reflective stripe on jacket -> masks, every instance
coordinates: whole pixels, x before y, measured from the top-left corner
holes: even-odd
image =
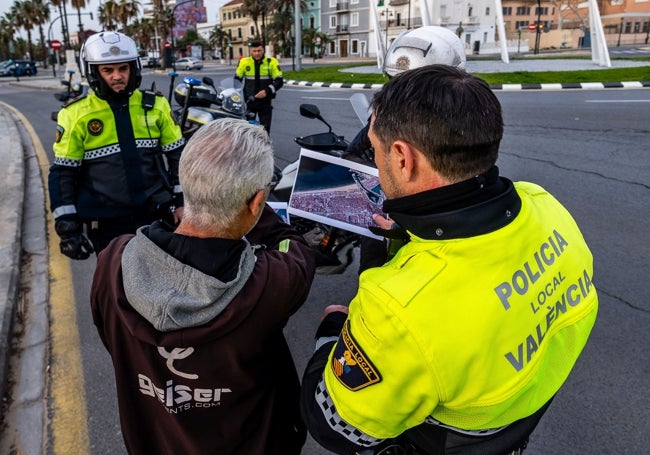
[[[264,56],[260,62],[256,61],[252,56],[241,58],[236,71],[236,77],[240,80],[245,78],[244,89],[244,94],[247,99],[261,90],[266,90],[269,103],[274,96],[276,92],[283,86],[283,75],[279,65],[279,61],[272,57],[268,57]]]
[[[97,97],[94,93],[63,108],[58,114],[56,139],[53,148],[55,159],[50,171],[49,184],[52,211],[56,217],[67,214],[78,214],[81,218],[122,216],[132,213],[154,199],[169,199],[171,191],[181,194],[178,179],[178,161],[185,142],[179,126],[174,121],[169,104],[163,96],[156,96],[153,108],[146,112],[142,106],[142,91],[136,90],[128,100],[128,105],[108,102]],[[166,164],[162,158],[163,153],[166,157]]]

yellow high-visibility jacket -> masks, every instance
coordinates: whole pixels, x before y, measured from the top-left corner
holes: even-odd
[[[517,182],[514,186],[521,200],[521,210],[512,222],[492,232],[472,237],[443,240],[425,240],[411,234],[411,241],[401,248],[390,262],[381,267],[369,269],[360,276],[359,291],[349,306],[349,315],[342,332],[330,355],[324,374],[326,391],[340,416],[350,425],[377,439],[394,437],[429,419],[464,430],[495,429],[533,414],[553,397],[566,379],[585,345],[596,318],[598,301],[593,281],[593,257],[574,219],[558,201],[541,187],[531,183]]]

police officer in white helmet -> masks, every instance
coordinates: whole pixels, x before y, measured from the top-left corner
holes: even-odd
[[[458,36],[448,29],[440,26],[427,26],[402,32],[391,44],[386,54],[382,69],[385,75],[390,78],[398,75],[406,71],[433,64],[445,64],[461,69],[465,69],[466,57],[464,45]],[[357,134],[346,151],[345,158],[372,165],[374,161],[373,153],[367,136],[369,121],[364,128]]]
[[[382,69],[385,75],[391,78],[406,71],[434,64],[444,64],[465,70],[466,57],[464,45],[458,36],[448,29],[440,26],[426,26],[403,32],[392,42],[387,52]],[[364,236],[361,241],[361,248],[359,273],[368,268],[382,265],[387,258],[387,243]],[[355,137],[344,154],[344,158],[368,165],[374,166],[374,151],[367,136],[370,121]],[[401,239],[394,239],[390,242],[393,247],[400,244]]]
[[[121,33],[106,31],[89,36],[80,50],[81,72],[93,90],[88,95],[71,100],[58,113],[55,141],[53,145],[54,160],[49,173],[49,193],[56,231],[60,238],[60,252],[73,259],[86,259],[94,252],[98,253],[114,238],[125,233],[134,233],[137,228],[161,218],[177,223],[181,219],[183,208],[182,190],[178,181],[178,163],[185,142],[180,129],[173,119],[170,105],[161,93],[138,89],[141,82],[141,69],[136,44],[133,39]]]

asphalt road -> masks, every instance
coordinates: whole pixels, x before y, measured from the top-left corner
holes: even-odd
[[[600,312],[592,337],[574,371],[532,437],[527,454],[645,454],[650,444],[650,395],[647,390],[650,365],[647,331],[650,326],[650,289],[644,286],[650,274],[650,242],[646,240],[650,199],[650,164],[647,141],[650,112],[650,90],[583,91],[497,93],[503,105],[506,128],[499,165],[503,174],[515,180],[529,180],[545,186],[573,213],[594,253],[595,263],[594,282],[599,290]],[[91,261],[73,262],[72,268],[85,386],[85,396],[91,455],[124,453],[117,417],[111,365],[91,323],[88,300],[93,265]],[[293,161],[299,153],[292,137],[324,131],[318,121],[303,119],[297,114],[300,102],[317,104],[336,132],[352,139],[360,125],[347,100],[353,91],[343,90],[284,87],[276,100],[272,133],[279,165]],[[350,269],[346,274],[338,276],[318,276],[308,301],[285,329],[301,372],[312,350],[312,337],[322,308],[331,303],[345,303],[355,294],[356,270]],[[58,102],[47,92],[1,87],[2,100],[19,108],[35,128],[48,152],[54,135],[54,123],[50,119],[50,111],[56,109]],[[310,441],[303,452],[309,455],[327,454]],[[165,79],[161,77],[157,87],[166,92]],[[152,80],[145,74],[145,86]]]

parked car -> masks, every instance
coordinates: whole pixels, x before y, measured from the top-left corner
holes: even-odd
[[[160,67],[161,63],[160,59],[156,57],[150,56],[142,56],[144,57],[140,57],[141,66],[151,68]]]
[[[160,67],[162,62],[161,61],[159,58],[155,57],[149,57],[147,63],[147,67],[153,68],[156,67]]]
[[[14,60],[13,62],[6,66],[8,73],[7,75],[14,76],[18,73],[18,76],[31,76],[37,74],[37,68],[35,62],[30,60]]]
[[[192,70],[199,70],[203,68],[203,64],[200,59],[193,57],[185,57],[176,60],[175,65],[177,69]]]
[[[6,60],[1,62],[0,63],[0,76],[11,76],[13,70],[14,62],[10,60]]]

